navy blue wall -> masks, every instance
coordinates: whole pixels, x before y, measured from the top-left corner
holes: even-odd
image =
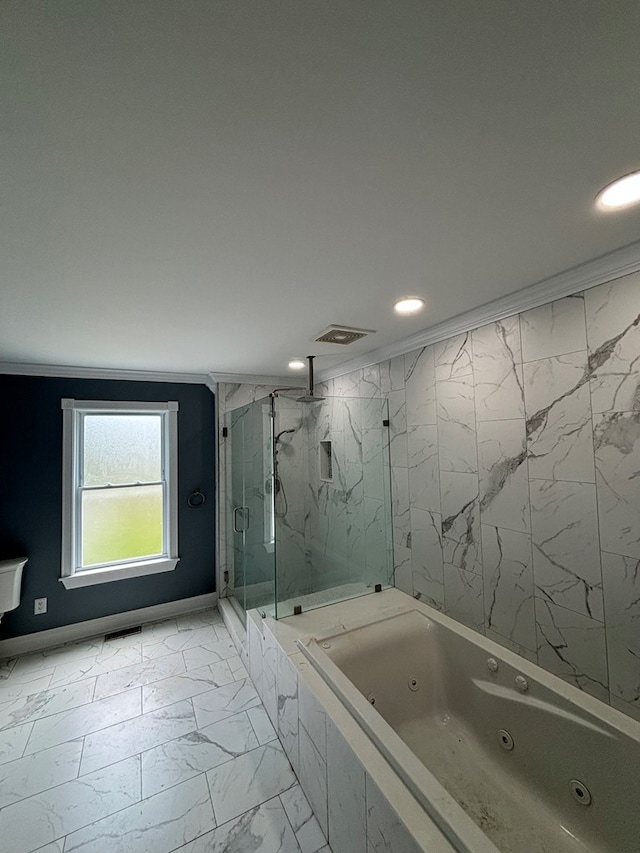
[[[0,640],[143,607],[213,592],[215,588],[215,465],[214,396],[204,385],[167,383],[32,377],[0,375],[0,396],[3,412],[0,422],[0,559],[21,556],[30,558],[24,569],[21,605],[4,616],[0,627]],[[60,402],[63,397],[79,399],[157,401],[177,400],[179,404],[178,423],[179,521],[179,562],[175,571],[70,590],[59,583],[61,551],[62,413]],[[197,510],[187,507],[187,498],[196,487],[206,494],[206,503]],[[33,615],[33,599],[48,597],[48,614]]]

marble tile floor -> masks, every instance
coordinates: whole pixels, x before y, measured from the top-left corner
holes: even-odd
[[[223,853],[327,853],[331,852],[216,608],[143,626],[141,633],[109,641],[99,637],[0,662],[0,849],[5,853]]]

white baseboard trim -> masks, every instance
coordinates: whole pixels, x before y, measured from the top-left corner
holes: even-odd
[[[28,653],[40,651],[68,643],[148,623],[212,607],[217,604],[217,592],[202,595],[120,613],[42,631],[0,641],[0,659]]]

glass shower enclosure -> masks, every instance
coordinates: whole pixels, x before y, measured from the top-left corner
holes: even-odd
[[[387,588],[393,581],[393,553],[387,400],[379,398],[317,398],[311,402],[276,394],[225,413],[225,482],[226,565],[229,572],[229,598],[242,620],[252,607],[280,619],[293,614],[297,607],[306,610]]]

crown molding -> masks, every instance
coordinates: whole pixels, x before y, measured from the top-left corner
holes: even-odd
[[[426,329],[400,341],[377,349],[317,373],[318,381],[322,382],[444,340],[488,324],[616,279],[640,271],[640,240],[628,245],[483,305]]]
[[[213,372],[209,374],[209,380],[214,383],[242,384],[257,385],[274,385],[286,387],[298,388],[304,387],[304,380],[307,378],[305,373],[299,379],[289,376],[284,377],[271,375],[247,374],[224,373]]]
[[[157,382],[163,382],[185,384],[208,384],[208,374],[149,371],[85,367],[65,365],[54,365],[31,363],[0,362],[0,373],[16,375],[24,375],[57,378],[70,378]]]

